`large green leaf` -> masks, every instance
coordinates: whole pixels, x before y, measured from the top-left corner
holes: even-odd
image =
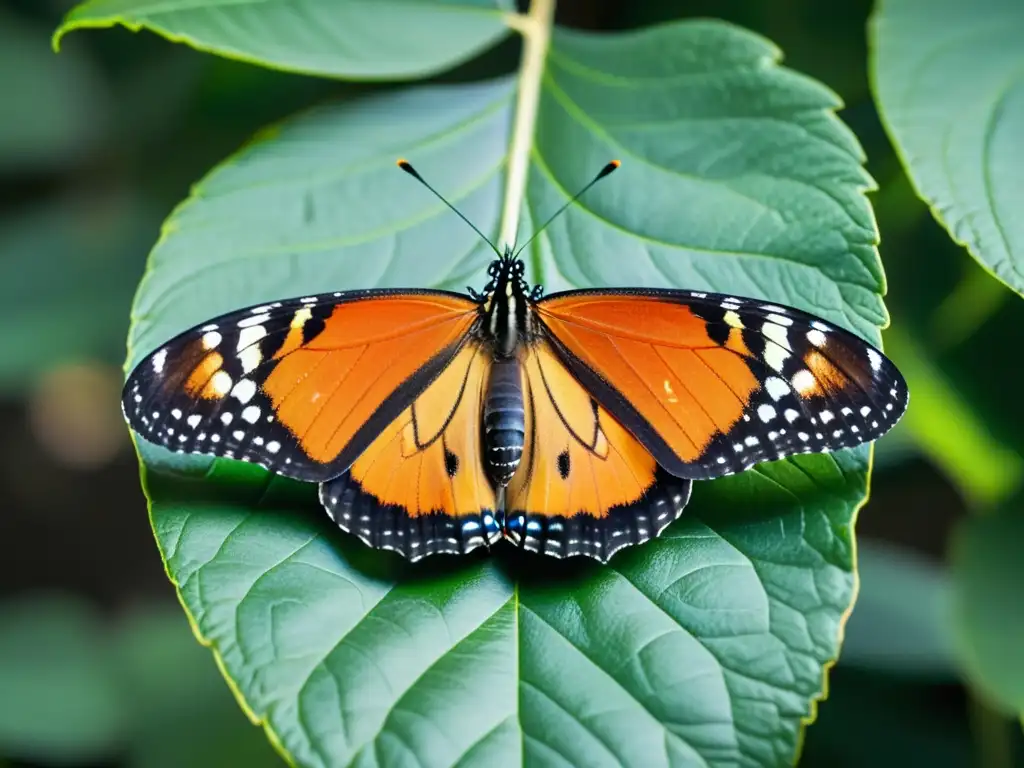
[[[958,657],[971,682],[991,701],[1002,710],[1015,715],[1024,714],[1024,613],[1020,609],[1020,592],[1024,577],[1024,561],[1021,557],[1021,549],[1024,544],[1024,516],[1020,512],[1020,497],[1016,501],[992,516],[974,517],[962,522],[952,540],[951,559],[954,640]]]
[[[776,765],[791,761],[837,650],[854,589],[853,518],[867,491],[868,448],[769,464],[725,480],[700,484],[683,518],[656,541],[617,556],[610,565],[548,562],[498,546],[491,557],[437,558],[413,566],[333,530],[315,504],[315,488],[273,478],[248,465],[177,456],[141,443],[153,525],[168,568],[200,635],[212,645],[246,709],[296,763],[310,766],[409,762],[437,765],[588,764]],[[557,221],[531,248],[529,277],[549,285],[677,285],[765,297],[810,309],[878,341],[885,315],[873,217],[863,193],[869,185],[854,138],[831,113],[838,100],[822,86],[775,65],[779,54],[767,41],[727,25],[702,21],[603,38],[558,31],[543,77],[522,229],[550,212],[612,156],[622,158],[623,168]],[[498,230],[506,169],[526,159],[508,150],[516,81],[505,79],[478,84],[401,90],[320,109],[263,136],[209,175],[167,223],[135,302],[129,364],[176,331],[243,304],[331,289],[388,285],[459,287],[480,280],[490,252],[440,203],[393,166],[404,155],[488,234]]]
[[[957,242],[967,246],[974,257],[1017,292],[1024,292],[1024,225],[1018,213],[1023,201],[1018,172],[1024,163],[1024,88],[1024,45],[1024,5],[1017,0],[881,0],[871,23],[873,87],[882,118],[917,190]]]
[[[56,47],[65,33],[78,29],[122,25],[134,32],[144,28],[204,51],[289,71],[328,76],[363,79],[398,78],[420,76],[447,69],[474,56],[509,33],[502,17],[515,6],[510,0],[217,0],[201,3],[190,0],[89,0],[71,10],[53,38]]]

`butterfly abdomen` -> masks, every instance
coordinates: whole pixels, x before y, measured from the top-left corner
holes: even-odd
[[[493,483],[499,487],[505,486],[514,474],[522,457],[525,437],[525,417],[521,374],[518,359],[500,359],[493,363],[484,405],[484,442],[487,473]]]

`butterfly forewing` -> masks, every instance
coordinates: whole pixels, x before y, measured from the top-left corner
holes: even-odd
[[[744,470],[756,463],[808,452],[833,451],[875,439],[894,425],[906,408],[908,393],[903,377],[882,353],[853,334],[794,308],[719,294],[665,290],[638,291],[592,290],[554,294],[537,303],[537,317],[569,370],[652,452],[660,464],[677,477],[708,479]]]
[[[477,305],[466,297],[450,293],[422,291],[362,291],[305,297],[247,308],[217,318],[181,334],[147,356],[132,372],[123,391],[122,406],[130,425],[146,439],[173,450],[243,459],[299,480],[322,481],[341,474],[373,440],[449,363],[477,323]]]

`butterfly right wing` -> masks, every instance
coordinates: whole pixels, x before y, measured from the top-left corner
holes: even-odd
[[[681,513],[689,499],[692,482],[671,476],[657,464],[653,455],[603,407],[599,405],[564,364],[550,341],[540,340],[527,346],[521,358],[524,386],[526,441],[521,461],[506,490],[505,535],[522,548],[558,557],[585,555],[605,562],[622,547],[641,543],[655,537]]]
[[[460,350],[478,321],[478,305],[465,296],[447,292],[374,290],[327,294],[271,303],[225,314],[175,337],[142,360],[131,373],[123,390],[122,407],[129,424],[145,439],[176,451],[213,455],[251,461],[273,471],[303,481],[323,481],[341,474],[394,418],[443,371]]]

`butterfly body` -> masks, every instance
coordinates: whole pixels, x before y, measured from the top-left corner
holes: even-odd
[[[283,300],[230,312],[181,333],[146,356],[129,375],[121,401],[125,418],[145,439],[174,450],[251,461],[279,474],[320,485],[320,500],[334,522],[372,546],[396,551],[413,560],[435,553],[465,553],[505,538],[522,548],[558,557],[584,555],[605,561],[622,548],[652,539],[683,512],[695,480],[713,479],[795,454],[838,450],[875,439],[894,425],[907,407],[908,389],[894,365],[859,336],[798,309],[732,295],[668,289],[589,289],[549,294],[525,283],[523,263],[508,249],[489,266],[487,286],[467,294],[417,289],[350,291]]]

